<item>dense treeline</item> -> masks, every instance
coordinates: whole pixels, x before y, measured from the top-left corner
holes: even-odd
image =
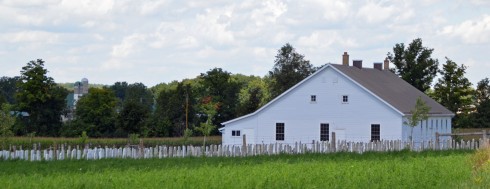
[[[141,83],[117,82],[111,85],[93,87],[77,103],[73,120],[62,122],[61,116],[70,112],[66,105],[66,97],[69,93],[66,84],[57,85],[52,78],[46,76],[47,71],[41,59],[29,62],[22,69],[18,77],[0,77],[0,104],[6,105],[2,108],[2,119],[15,117],[15,122],[0,120],[0,131],[2,136],[10,135],[25,136],[60,136],[71,137],[80,136],[84,132],[91,137],[127,137],[132,134],[147,137],[165,137],[182,136],[186,134],[199,135],[217,135],[222,122],[253,112],[277,96],[314,72],[319,68],[313,66],[288,43],[279,49],[271,71],[263,77],[231,73],[219,68],[211,69],[194,78],[159,84],[150,88]],[[396,66],[392,71],[420,90],[431,96],[449,109],[457,114],[453,122],[454,127],[490,127],[490,86],[488,78],[481,80],[474,89],[464,76],[466,68],[464,65],[459,66],[448,57],[440,70],[438,60],[431,58],[433,49],[422,46],[422,39],[415,39],[406,49],[403,43],[396,44],[392,53],[388,53],[388,59]],[[437,74],[442,75],[433,86],[433,80]]]

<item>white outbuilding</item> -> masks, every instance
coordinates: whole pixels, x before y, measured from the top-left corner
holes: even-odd
[[[451,133],[451,118],[455,115],[453,113],[390,71],[387,59],[384,64],[375,62],[373,68],[362,67],[362,60],[353,60],[353,66],[349,66],[348,55],[344,53],[343,65],[327,64],[314,73],[268,103],[253,113],[222,123],[225,126],[219,129],[222,134],[222,145],[242,145],[244,134],[247,144],[293,143],[297,142],[310,143],[314,141],[326,141],[331,140],[332,132],[335,132],[336,140],[340,140],[364,142],[379,140],[409,140],[410,128],[404,124],[418,97],[422,98],[431,109],[429,113],[429,119],[420,123],[413,130],[413,138],[414,142],[435,140],[435,133]]]

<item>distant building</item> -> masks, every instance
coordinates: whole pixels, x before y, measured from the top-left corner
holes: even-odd
[[[66,115],[62,117],[63,122],[64,121],[68,121],[73,119],[74,118],[74,114],[78,100],[83,96],[87,94],[88,94],[89,84],[88,78],[84,78],[80,81],[75,82],[73,89],[73,93],[68,94],[66,98],[67,106],[67,111]]]

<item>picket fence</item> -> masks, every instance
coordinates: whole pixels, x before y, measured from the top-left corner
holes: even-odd
[[[229,146],[225,145],[212,145],[204,147],[200,146],[158,146],[152,147],[130,146],[115,148],[104,147],[84,148],[61,145],[59,147],[41,150],[25,150],[21,149],[17,150],[4,150],[0,151],[0,159],[6,160],[19,159],[17,160],[36,161],[71,160],[82,160],[80,159],[93,160],[117,158],[140,159],[154,158],[201,157],[239,157],[264,155],[287,154],[322,153],[348,152],[359,153],[374,151],[380,152],[393,151],[399,151],[404,149],[408,149],[413,151],[463,149],[472,150],[478,149],[482,144],[488,144],[488,139],[482,139],[478,140],[462,141],[449,140],[439,141],[438,143],[431,141],[416,143],[404,142],[399,140],[370,142],[350,142],[346,141],[326,142],[313,141],[310,143],[305,143],[297,142],[293,144],[284,144],[280,143],[270,144],[263,144],[233,145]]]

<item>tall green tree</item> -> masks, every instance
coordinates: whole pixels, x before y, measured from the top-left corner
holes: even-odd
[[[462,112],[466,112],[472,103],[472,91],[471,84],[465,76],[466,71],[466,66],[463,65],[459,66],[453,61],[446,57],[446,62],[443,66],[443,69],[439,71],[442,76],[434,86],[434,90],[433,97],[440,103],[450,110],[455,113]]]
[[[472,117],[474,118],[473,121],[473,127],[484,128],[490,128],[490,82],[488,78],[485,78],[478,82],[477,87],[475,92],[476,110]]]
[[[47,69],[44,68],[44,61],[38,58],[37,60],[28,62],[27,65],[22,68],[20,80],[17,84],[19,90],[16,94],[16,99],[19,110],[29,113],[28,122],[25,126],[24,133],[30,133],[35,132],[41,136],[55,136],[59,134],[58,132],[61,125],[61,116],[66,107],[66,103],[65,99],[68,92],[67,90],[61,87],[57,86],[52,78],[47,76]]]
[[[0,106],[0,138],[2,142],[2,147],[4,150],[7,146],[7,142],[8,144],[9,137],[13,136],[12,127],[14,126],[16,119],[11,113],[12,108],[10,104],[3,104],[1,105]]]
[[[316,69],[310,64],[309,60],[305,60],[304,55],[297,53],[293,46],[288,43],[279,49],[274,62],[275,63],[273,68],[268,75],[271,79],[270,89],[272,98],[276,97],[290,88],[316,71]]]
[[[479,104],[484,102],[490,100],[490,82],[489,78],[484,78],[486,79],[483,79],[477,83],[477,87],[475,93],[475,101]]]
[[[147,135],[143,133],[146,123],[150,115],[150,111],[148,107],[143,104],[133,100],[128,100],[130,101],[125,102],[123,107],[117,116],[116,124],[119,130],[118,134],[124,133],[123,136],[128,136],[128,134],[142,134]]]
[[[407,82],[416,88],[425,93],[430,87],[437,73],[438,69],[438,60],[431,58],[434,49],[424,47],[422,43],[422,39],[417,38],[410,43],[406,49],[404,43],[396,44],[393,48],[393,53],[388,52],[388,58],[395,66],[394,72]]]
[[[117,82],[112,85],[109,87],[114,93],[117,98],[121,99],[121,101],[124,101],[126,96],[126,91],[128,87],[128,83],[124,81],[125,82]]]
[[[0,106],[4,104],[5,103],[7,103],[7,101],[5,97],[4,96],[0,94]]]
[[[231,73],[225,71],[220,68],[214,68],[205,73],[202,73],[200,77],[202,90],[206,92],[201,96],[201,103],[207,99],[210,99],[217,104],[217,112],[212,119],[213,125],[218,125],[220,128],[222,122],[236,118],[237,114],[237,110],[239,102],[238,97],[241,86],[239,82],[231,79]],[[217,134],[217,129],[212,132]]]
[[[473,123],[472,127],[479,128],[490,128],[490,100],[488,100],[481,102],[476,108],[476,113],[473,114]]]
[[[90,88],[88,94],[83,96],[77,103],[76,110],[75,121],[81,121],[84,125],[83,131],[86,131],[88,136],[93,137],[112,137],[115,130],[116,106],[117,99],[114,94],[110,89],[104,88],[100,89],[94,88]]]
[[[268,102],[269,98],[269,92],[267,86],[267,85],[264,80],[260,78],[256,78],[256,79],[249,81],[246,86],[241,88],[239,95],[239,105],[238,114],[239,116],[244,115],[251,113],[255,111]]]
[[[135,83],[127,86],[127,89],[126,89],[124,102],[132,101],[140,104],[147,108],[149,111],[153,106],[154,100],[152,92],[142,83]]]
[[[183,82],[179,82],[179,83],[175,89],[164,90],[160,92],[156,100],[156,109],[152,117],[152,121],[149,127],[153,130],[158,130],[172,133],[160,133],[166,136],[168,135],[173,136],[183,136],[184,132],[186,128],[186,123],[188,124],[187,127],[191,128],[195,121],[196,113],[194,106],[196,104],[194,95],[193,94],[193,90],[189,84],[184,84]],[[172,123],[169,127],[168,123]]]
[[[123,94],[125,99],[122,99],[122,107],[118,108],[120,110],[117,119],[118,134],[126,136],[131,133],[136,134],[141,134],[147,137],[150,131],[145,127],[147,123],[151,123],[149,121],[150,116],[153,106],[153,97],[151,92],[144,84],[140,83],[134,83],[127,86]]]
[[[17,77],[1,77],[0,80],[0,98],[4,97],[4,100],[10,104],[16,104],[15,97],[15,95],[18,91],[17,83],[20,81],[20,77],[16,76]]]

